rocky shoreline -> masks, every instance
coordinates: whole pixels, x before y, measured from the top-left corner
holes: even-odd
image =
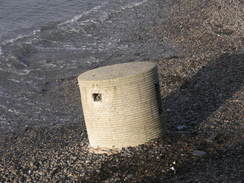
[[[243,20],[241,6],[241,1],[223,0],[219,1],[199,0],[195,1],[187,0],[183,2],[179,0],[173,0],[171,4],[171,16],[166,23],[148,30],[161,37],[162,41],[169,40],[177,47],[181,47],[183,52],[179,55],[153,61],[158,64],[160,78],[162,102],[166,117],[166,132],[165,136],[140,146],[123,149],[119,154],[93,154],[89,150],[84,123],[55,126],[51,128],[41,127],[27,127],[21,132],[1,136],[0,153],[0,182],[102,182],[106,183],[115,182],[199,182],[221,182],[244,183],[244,124],[243,105],[244,101],[243,70],[244,51],[243,46]],[[75,77],[61,83],[65,89],[67,100],[75,101],[79,96],[79,91]]]

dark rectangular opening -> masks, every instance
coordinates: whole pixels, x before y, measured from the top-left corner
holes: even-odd
[[[101,102],[102,100],[102,94],[98,93],[93,93],[92,95],[94,103],[95,102]]]

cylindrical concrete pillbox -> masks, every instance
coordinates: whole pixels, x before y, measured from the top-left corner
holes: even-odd
[[[90,146],[96,148],[107,148],[112,149],[138,145],[160,136],[162,131],[160,119],[160,99],[158,79],[157,68],[155,64],[150,62],[133,62],[129,63],[119,64],[102,67],[88,71],[80,75],[78,79],[85,122],[87,129]]]

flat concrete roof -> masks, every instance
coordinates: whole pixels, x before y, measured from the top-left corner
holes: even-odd
[[[78,79],[81,80],[89,81],[96,80],[106,80],[120,78],[136,75],[140,73],[143,73],[149,71],[155,67],[157,65],[151,62],[131,62],[129,63],[125,63],[112,65],[100,67],[92,70],[87,71],[79,75]]]

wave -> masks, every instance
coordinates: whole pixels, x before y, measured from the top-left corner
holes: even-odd
[[[78,15],[76,15],[72,18],[68,20],[67,20],[64,22],[57,25],[60,26],[76,22],[83,17],[83,16],[88,15],[93,12],[96,12],[107,4],[109,3],[107,2],[105,2],[101,5],[95,6],[95,7]]]
[[[86,15],[88,15],[92,13],[97,13],[97,12],[108,4],[109,4],[109,2],[106,2],[102,3],[102,5],[97,6],[91,9],[80,14],[75,16],[72,18],[71,19],[59,24],[59,26],[66,25],[66,24],[75,23],[80,20],[80,19]],[[143,1],[129,3],[129,4],[123,5],[119,8],[122,10],[124,10],[134,8],[143,4],[149,1],[147,0],[141,0]],[[100,11],[100,15],[98,12],[97,17],[103,18],[104,14],[102,15]]]
[[[134,8],[143,4],[149,1],[147,0],[142,0],[144,1],[132,3],[121,7],[122,10]]]
[[[13,44],[24,39],[26,39],[30,37],[34,37],[36,35],[40,32],[40,29],[36,29],[36,30],[31,31],[31,33],[25,34],[20,34],[16,37],[11,39],[3,40],[0,44],[0,56],[3,56],[4,50],[3,52],[3,47],[9,45],[9,44]],[[27,42],[25,42],[31,44],[31,41]]]
[[[5,40],[1,42],[1,45],[4,45],[2,46],[13,43],[24,38],[25,38],[35,35],[39,32],[40,32],[40,29],[36,29],[38,30],[33,30],[31,33],[27,34],[19,34],[17,37],[10,39]]]
[[[113,13],[119,13],[126,10],[127,9],[131,9],[141,5],[149,1],[147,0],[134,0],[133,2],[129,1],[118,2],[116,1],[110,0],[112,1],[108,1],[104,2],[100,5],[94,7],[89,10],[77,15],[76,15],[70,19],[63,22],[57,24],[50,28],[50,33],[51,37],[55,32],[59,31],[79,33],[81,32],[86,34],[84,35],[88,37],[91,36],[84,29],[85,26],[89,26],[103,23],[107,20],[108,20],[110,15]],[[4,52],[4,47],[7,45],[11,45],[24,40],[24,43],[32,44],[32,41],[36,39],[45,39],[50,41],[54,41],[51,39],[49,39],[50,36],[44,37],[45,38],[40,37],[41,32],[42,34],[42,27],[44,31],[45,29],[45,25],[38,29],[35,30],[30,33],[25,34],[21,34],[14,38],[2,41],[0,44],[0,56],[3,56]],[[78,50],[81,48],[69,47],[65,47],[61,45],[58,45],[58,47],[61,46],[61,49],[74,49]],[[47,26],[48,28],[48,23]]]

